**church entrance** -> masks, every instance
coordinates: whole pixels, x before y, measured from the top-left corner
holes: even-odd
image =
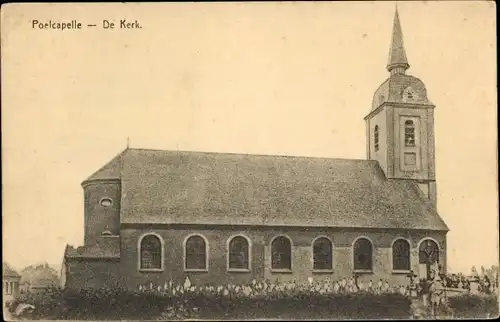
[[[420,244],[419,251],[419,277],[422,278],[427,279],[432,277],[431,274],[432,265],[435,263],[439,263],[439,249],[437,244],[433,240],[427,239]]]

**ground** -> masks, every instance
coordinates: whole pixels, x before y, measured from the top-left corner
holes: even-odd
[[[3,306],[3,312],[4,320],[7,321],[12,321],[16,320],[9,311],[6,306],[6,304],[4,301]]]

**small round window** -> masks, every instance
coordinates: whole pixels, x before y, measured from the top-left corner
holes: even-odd
[[[100,205],[103,207],[108,207],[112,206],[113,202],[112,203],[112,199],[108,198],[103,198],[102,200],[101,198]]]

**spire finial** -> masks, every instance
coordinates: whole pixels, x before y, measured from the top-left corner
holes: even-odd
[[[126,148],[128,149],[130,145],[130,139],[131,138],[127,137],[127,141]]]
[[[391,74],[404,74],[406,69],[410,67],[408,63],[404,46],[403,37],[399,16],[397,2],[396,4],[391,43],[387,68],[387,70],[391,72]]]

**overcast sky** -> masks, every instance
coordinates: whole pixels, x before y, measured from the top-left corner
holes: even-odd
[[[365,159],[365,126],[363,118],[369,112],[375,90],[388,76],[386,69],[395,4],[390,2],[291,3],[256,3],[84,4],[12,5],[2,8],[2,108],[3,224],[4,258],[17,269],[42,260],[60,266],[65,244],[79,245],[83,244],[83,191],[79,183],[125,148],[128,135],[131,147],[145,148]],[[495,4],[491,2],[415,2],[399,2],[399,11],[410,68],[407,72],[425,81],[430,99],[436,106],[435,115],[438,209],[451,230],[448,236],[448,263],[451,270],[469,272],[471,266],[498,264],[498,244],[496,108],[496,71]],[[98,27],[67,31],[32,29],[32,19],[58,21],[75,19]],[[139,21],[143,29],[129,30],[102,30],[102,19],[117,20],[126,18]]]

